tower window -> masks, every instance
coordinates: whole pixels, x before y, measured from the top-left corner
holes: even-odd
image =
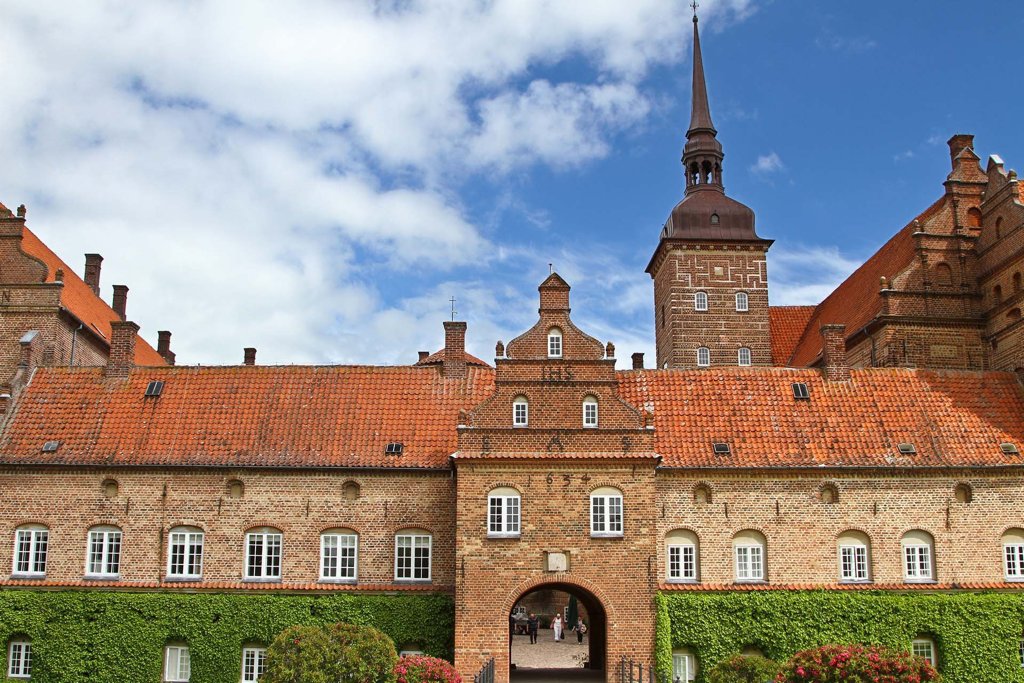
[[[747,312],[749,309],[749,298],[747,292],[738,292],[735,297],[736,311],[741,312]]]
[[[707,292],[699,291],[694,294],[694,309],[697,311],[708,311],[708,297]]]
[[[709,367],[711,363],[710,350],[708,347],[699,347],[696,351],[697,367]]]
[[[751,366],[751,352],[749,348],[745,347],[738,348],[738,366]]]
[[[720,218],[718,214],[717,213],[713,213],[710,218],[710,221],[711,225],[719,225],[720,223]]]
[[[561,358],[563,353],[562,334],[561,330],[557,328],[551,328],[548,332],[548,358]]]

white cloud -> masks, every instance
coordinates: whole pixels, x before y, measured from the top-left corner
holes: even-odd
[[[774,151],[766,155],[759,156],[754,164],[750,166],[750,171],[758,175],[769,175],[783,170],[784,166],[782,161],[778,154]]]
[[[828,295],[862,263],[843,255],[834,247],[804,246],[796,245],[785,246],[775,245],[768,254],[771,305],[808,305],[820,303]]]
[[[912,159],[916,155],[913,151],[908,149],[902,152],[893,155],[894,162],[900,162]]]

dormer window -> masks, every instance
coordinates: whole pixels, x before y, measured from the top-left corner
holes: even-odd
[[[517,396],[513,402],[513,427],[528,427],[528,400],[523,396]]]
[[[735,296],[736,311],[741,312],[747,312],[749,309],[749,298],[747,292],[738,292]]]
[[[548,332],[548,358],[561,358],[563,354],[562,345],[562,333],[560,329],[556,328],[551,328]]]
[[[699,311],[708,311],[708,297],[707,292],[699,291],[694,294],[694,310]]]

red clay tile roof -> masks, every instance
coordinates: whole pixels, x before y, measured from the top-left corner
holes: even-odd
[[[283,582],[207,581],[162,581],[158,580],[138,581],[98,581],[94,579],[73,581],[60,581],[44,579],[23,579],[0,577],[0,587],[29,588],[43,587],[50,588],[96,588],[130,590],[181,590],[190,592],[207,590],[272,591],[322,591],[326,592],[343,591],[374,592],[452,592],[455,587],[429,583],[344,584],[312,582],[297,583]]]
[[[111,322],[119,318],[110,306],[93,293],[92,289],[65,263],[30,230],[25,226],[23,234],[22,248],[24,252],[44,262],[48,269],[47,282],[54,282],[56,270],[61,269],[64,273],[64,286],[61,293],[61,304],[74,316],[105,340],[108,346],[111,338]],[[139,335],[136,344],[135,361],[136,365],[151,366],[167,365],[164,359]]]
[[[442,349],[419,361],[415,365],[419,366],[443,364],[444,358],[444,349]],[[491,367],[488,363],[464,351],[463,356],[468,366]]]
[[[776,591],[780,590],[797,591],[821,591],[825,590],[848,591],[938,591],[961,590],[1008,590],[1021,591],[1024,587],[1021,583],[998,582],[930,583],[907,583],[885,584],[863,583],[831,583],[825,584],[803,583],[799,584],[729,583],[724,584],[678,583],[663,582],[659,586],[659,590],[667,591],[686,592]]]
[[[880,291],[880,279],[883,275],[891,280],[911,264],[914,257],[914,241],[912,236],[915,229],[915,222],[923,222],[945,207],[946,198],[942,197],[897,233],[818,305],[807,326],[788,363],[782,363],[795,367],[805,367],[813,364],[820,354],[822,346],[819,330],[823,324],[845,324],[847,336],[854,334],[876,317],[881,312],[883,300]]]
[[[494,392],[494,378],[492,370],[470,367],[465,379],[445,379],[436,368],[341,366],[285,366],[177,367],[135,369],[127,380],[106,379],[101,368],[40,368],[23,394],[0,448],[0,461],[11,463],[45,463],[231,466],[381,467],[444,468],[457,447],[458,410],[471,408]],[[160,398],[143,397],[151,379],[165,382]],[[385,446],[392,441],[404,443],[402,456],[385,456]],[[42,453],[43,442],[53,440],[61,442],[56,453]]]
[[[800,340],[816,307],[812,306],[769,306],[769,312],[771,343],[771,357],[773,366],[786,366],[797,344]]]
[[[626,371],[618,373],[620,395],[635,406],[654,410],[655,449],[663,458],[663,467],[918,467],[1024,465],[1024,457],[1002,454],[999,444],[1011,441],[1024,451],[1024,389],[1012,373],[883,369],[853,370],[850,382],[826,382],[819,371],[776,368],[719,368],[707,370]],[[811,400],[794,400],[791,384],[800,381],[808,385]],[[731,456],[715,456],[712,451],[712,442],[728,442],[731,447]],[[901,456],[896,448],[901,442],[915,443],[917,455]]]

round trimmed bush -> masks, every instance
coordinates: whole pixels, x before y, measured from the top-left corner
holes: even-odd
[[[394,643],[387,635],[375,628],[368,626],[356,626],[348,624],[336,624],[328,628],[330,640],[334,643],[338,653],[338,659],[334,668],[336,674],[334,680],[342,680],[354,683],[394,683],[395,679],[394,671],[398,658]]]
[[[329,663],[334,657],[334,647],[325,629],[313,626],[292,626],[281,632],[268,647],[267,652],[265,673],[262,679],[263,683],[331,683],[334,679],[330,678]]]
[[[774,680],[780,669],[780,665],[775,661],[756,655],[746,655],[738,654],[719,662],[714,668],[709,671],[707,678],[708,683],[763,683]]]
[[[462,683],[463,679],[452,664],[442,659],[421,655],[411,655],[400,658],[395,668],[396,683]]]
[[[267,651],[266,668],[262,683],[336,683],[341,680],[350,683],[395,683],[394,669],[398,659],[394,644],[388,636],[374,627],[337,624],[329,627],[301,626],[290,627],[277,636]]]
[[[927,661],[910,653],[880,646],[846,645],[828,645],[794,654],[784,665],[775,679],[776,683],[858,683],[862,682],[883,683],[921,683],[941,680],[939,674]]]

